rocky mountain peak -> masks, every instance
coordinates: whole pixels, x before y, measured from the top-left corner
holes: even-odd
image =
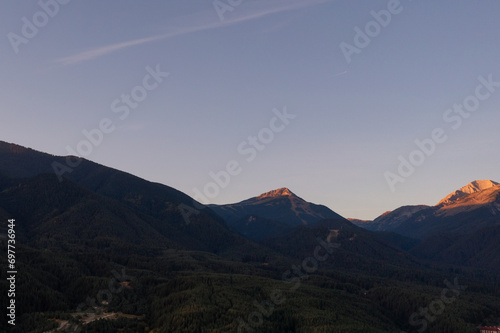
[[[286,196],[290,197],[295,196],[295,194],[291,192],[288,188],[284,187],[279,189],[278,189],[267,192],[262,194],[257,197],[258,199],[269,198],[274,198]]]
[[[446,205],[451,204],[464,197],[468,195],[482,191],[498,185],[500,184],[491,180],[476,180],[471,182],[463,187],[452,193],[447,196],[438,203],[438,205]]]

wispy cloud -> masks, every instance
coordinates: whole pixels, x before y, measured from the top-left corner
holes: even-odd
[[[166,38],[165,36],[161,35],[160,36],[156,36],[129,41],[110,45],[98,48],[93,49],[67,57],[57,59],[55,62],[64,66],[70,65],[89,60],[123,49],[134,46],[150,42],[161,39]]]
[[[214,10],[212,13],[207,11],[180,18],[176,20],[179,28],[170,28],[168,33],[153,36],[99,47],[69,56],[57,59],[53,62],[61,66],[73,65],[113,53],[127,48],[191,33],[219,28],[261,18],[272,14],[299,9],[312,6],[331,1],[331,0],[259,0],[246,3],[234,10],[234,15],[220,23]],[[192,23],[186,27],[186,23]]]

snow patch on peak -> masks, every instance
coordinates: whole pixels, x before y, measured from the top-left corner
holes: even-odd
[[[493,187],[500,184],[490,180],[475,180],[458,190],[469,194],[473,193],[486,189]]]

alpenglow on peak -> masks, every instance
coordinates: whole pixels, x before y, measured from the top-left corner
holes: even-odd
[[[276,197],[291,196],[295,196],[295,194],[291,192],[288,188],[284,187],[282,188],[281,188],[264,193],[258,196],[257,198],[261,199],[264,198]]]
[[[438,204],[439,205],[452,203],[459,199],[471,194],[485,190],[495,186],[499,185],[499,183],[489,180],[476,180],[471,182],[465,186],[443,198]]]

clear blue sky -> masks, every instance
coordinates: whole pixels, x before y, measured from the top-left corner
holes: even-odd
[[[391,1],[305,0],[220,0],[219,15],[212,1],[129,1],[74,0],[54,8],[53,1],[43,0],[52,16],[44,14],[38,1],[4,0],[0,5],[0,113],[0,139],[58,155],[67,155],[66,146],[75,147],[85,138],[81,131],[96,128],[102,119],[109,118],[116,129],[105,136],[86,158],[178,189],[193,197],[195,188],[202,190],[211,179],[209,173],[224,169],[229,161],[238,161],[241,170],[210,202],[215,203],[236,202],[272,189],[286,186],[306,200],[326,205],[343,216],[368,219],[405,204],[434,204],[450,192],[475,179],[492,179],[500,182],[499,155],[500,88],[490,96],[455,130],[442,118],[446,110],[475,93],[479,76],[500,81],[500,2],[491,0],[401,1],[385,27],[374,21],[371,11],[387,10]],[[384,176],[385,171],[397,173],[399,155],[407,158],[417,147],[413,140],[430,138],[434,128],[442,128],[447,136],[404,183],[397,183],[393,193]],[[238,153],[238,146],[267,127],[275,115],[273,108],[282,111],[285,105],[288,113],[297,116],[248,162],[249,155]],[[123,118],[111,108],[113,102],[142,84],[148,68],[155,68],[170,74]],[[372,29],[369,45],[352,54],[349,64],[340,47],[342,42],[355,46],[355,26],[364,31],[367,25]],[[39,24],[35,33],[28,25]]]

